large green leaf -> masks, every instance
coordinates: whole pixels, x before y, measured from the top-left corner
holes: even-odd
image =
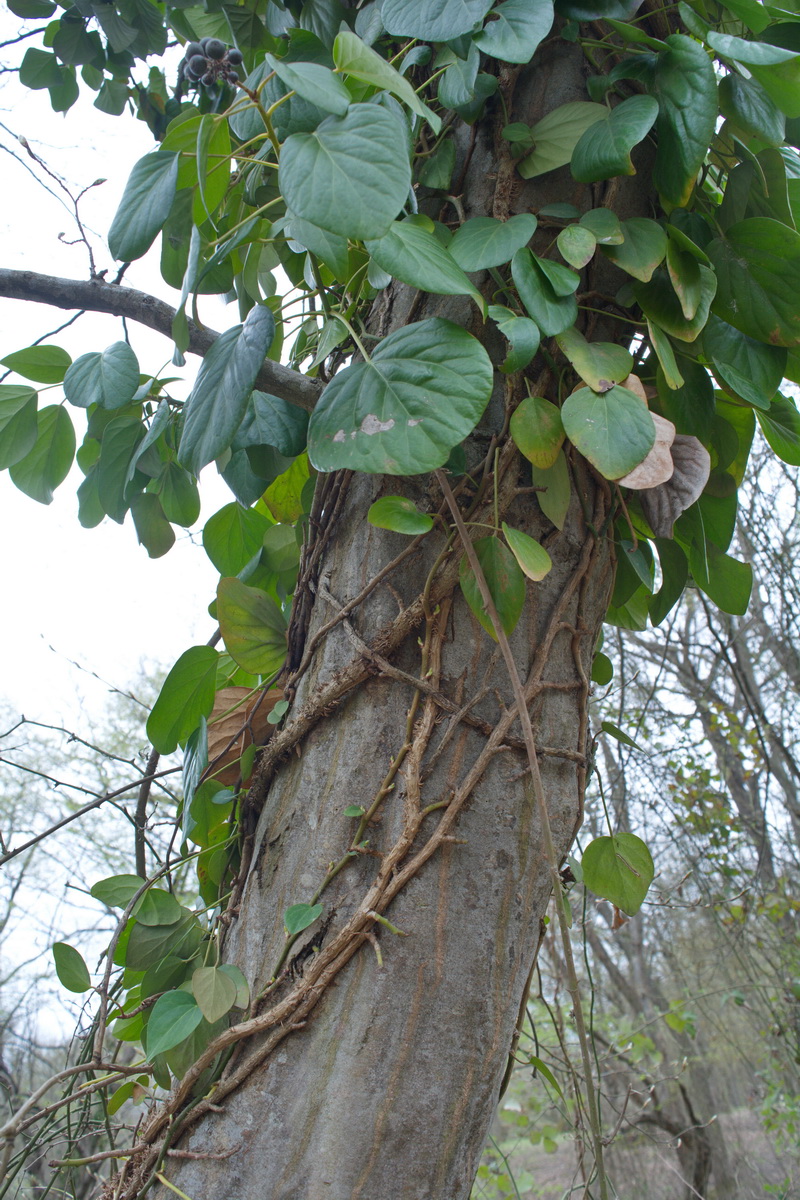
[[[38,396],[35,390],[24,385],[0,385],[0,470],[8,468],[25,457],[36,443],[38,430],[37,412]]]
[[[377,264],[389,274],[423,291],[438,294],[459,295],[470,294],[482,310],[485,306],[483,298],[458,264],[430,229],[431,222],[425,217],[413,216],[401,221],[394,222],[386,235],[377,240],[366,240],[365,247]]]
[[[684,35],[674,34],[666,39],[668,48],[657,56],[655,74],[654,93],[659,103],[659,115],[656,126],[658,145],[653,180],[663,198],[676,206],[684,206],[688,200],[714,133],[718,110],[714,69],[710,58],[700,43]]]
[[[785,136],[785,117],[761,84],[753,78],[746,79],[731,70],[719,83],[719,96],[720,110],[738,129],[750,134],[770,146],[781,146]]]
[[[197,1027],[204,1016],[194,997],[185,991],[174,990],[165,992],[156,1002],[151,1011],[145,1034],[147,1054],[150,1059],[171,1049],[187,1038]]]
[[[237,996],[237,983],[220,967],[202,967],[195,970],[192,975],[192,993],[206,1020],[212,1024],[225,1015],[234,1006]]]
[[[727,323],[711,315],[703,334],[703,345],[706,357],[710,359],[721,384],[757,408],[767,409],[782,381],[787,359],[785,348],[769,345],[746,336]]]
[[[370,47],[356,34],[348,30],[343,30],[337,35],[333,48],[333,58],[338,69],[346,74],[391,92],[414,112],[427,119],[436,135],[441,131],[441,118],[423,103],[407,79],[389,63]]]
[[[605,119],[592,124],[583,134],[574,149],[571,160],[571,170],[574,178],[581,182],[592,182],[607,179],[617,175],[632,175],[636,173],[630,155],[632,148],[642,141],[656,120],[659,110],[658,103],[650,96],[638,95],[629,98],[610,111]]]
[[[694,317],[690,320],[686,319],[675,291],[666,272],[658,269],[647,283],[638,282],[634,286],[634,294],[647,318],[671,336],[686,342],[693,342],[704,328],[717,286],[717,277],[713,271],[700,265],[700,282],[701,298]]]
[[[26,378],[40,383],[51,384],[61,382],[72,361],[70,355],[63,348],[53,345],[35,345],[8,355],[2,359],[0,363]]]
[[[10,466],[9,474],[16,487],[35,500],[44,504],[51,503],[55,490],[66,477],[74,459],[76,440],[73,425],[66,410],[60,405],[51,405],[39,411],[36,441],[26,455]]]
[[[525,577],[512,552],[497,537],[485,537],[475,541],[473,545],[504,632],[508,635],[512,633],[520,617],[525,599]],[[471,610],[484,629],[497,641],[494,626],[484,606],[476,578],[465,554],[460,562],[460,582],[463,594]]]
[[[149,249],[168,217],[176,192],[179,163],[178,153],[158,151],[141,158],[133,168],[108,235],[108,244],[113,257],[124,262],[140,258]]]
[[[541,397],[531,396],[524,399],[512,415],[510,423],[510,432],[514,442],[524,456],[536,467],[546,469],[552,467],[558,456],[565,438],[565,434],[560,411],[551,401]]]
[[[510,261],[516,251],[526,246],[534,234],[537,224],[535,215],[523,213],[513,216],[505,222],[487,216],[470,219],[459,227],[448,247],[448,251],[464,271],[473,272],[503,264]]]
[[[742,615],[746,613],[752,588],[753,574],[751,565],[740,561],[723,552],[711,543],[706,543],[705,555],[693,545],[690,551],[689,564],[695,581],[721,611],[734,615]]]
[[[225,647],[235,662],[252,674],[268,676],[278,671],[284,662],[287,650],[285,618],[275,602],[261,590],[249,587],[236,578],[222,578],[217,589],[217,614]]]
[[[532,481],[537,490],[537,500],[544,515],[559,529],[563,529],[571,497],[571,483],[569,470],[563,450],[559,450],[552,467],[546,468],[532,467]]]
[[[581,453],[607,478],[613,480],[621,478],[631,472],[647,456],[655,441],[656,430],[651,414],[641,399],[624,387],[616,386],[599,395],[588,388],[583,388],[568,396],[561,410],[562,419],[567,436]]]
[[[103,351],[84,354],[69,366],[64,377],[64,393],[68,401],[78,407],[87,408],[94,403],[105,409],[121,408],[131,402],[139,387],[140,374],[138,361],[133,351],[126,342],[116,342]]]
[[[203,530],[203,546],[210,560],[222,576],[237,575],[262,548],[264,535],[271,526],[271,521],[255,509],[246,508],[237,502],[233,502],[218,510],[206,523]]]
[[[596,251],[597,239],[592,231],[579,224],[575,224],[562,229],[557,236],[557,242],[560,253],[573,268],[580,269],[590,261]]]
[[[293,134],[282,146],[278,183],[287,203],[293,212],[323,229],[349,237],[361,239],[381,238],[386,233],[408,197],[411,180],[410,162],[404,148],[406,142],[403,128],[395,115],[375,104],[354,104],[344,118],[329,117],[312,132]]]
[[[702,441],[709,441],[715,416],[715,402],[713,381],[705,367],[697,361],[680,356],[676,361],[683,381],[676,389],[669,386],[662,370],[657,373],[658,394],[664,416],[674,424],[678,433],[696,437]]]
[[[343,81],[327,67],[313,62],[287,62],[267,53],[266,60],[268,65],[288,88],[318,107],[337,116],[344,116],[350,105],[352,97]]]
[[[445,464],[452,448],[471,432],[482,414],[492,390],[492,366],[484,348],[466,330],[446,320],[436,318],[405,327],[388,336],[378,347],[369,362],[359,362],[340,372],[326,388],[309,422],[309,456],[316,469],[326,472],[344,467],[370,472],[402,475],[427,472]]]
[[[229,447],[243,419],[256,377],[273,340],[275,328],[274,317],[266,305],[254,305],[242,326],[233,327],[219,336],[204,359],[186,406],[185,419],[179,450],[180,462],[195,474]]]
[[[604,105],[583,101],[572,101],[558,107],[531,127],[530,137],[535,149],[516,166],[519,173],[524,179],[530,179],[569,163],[575,147],[587,129],[596,122],[606,119],[608,111]]]
[[[283,456],[293,458],[305,451],[309,414],[298,407],[270,394],[255,390],[249,400],[243,421],[237,434],[235,443],[237,448],[260,445],[274,446]]]
[[[581,860],[584,883],[594,894],[608,900],[628,915],[633,916],[639,911],[654,876],[654,863],[649,850],[643,841],[632,833],[622,832],[614,835],[596,838],[586,847]]]
[[[533,4],[530,0],[506,0],[491,13],[493,19],[472,39],[482,52],[505,62],[526,64],[530,62],[538,46],[547,35],[552,27],[554,15],[552,0],[538,0]]]
[[[410,37],[425,41],[440,42],[449,41],[473,30],[491,7],[492,0],[425,0],[424,4],[418,0],[385,0],[381,10],[381,17],[385,30],[393,36]]]
[[[147,736],[154,747],[160,754],[171,754],[179,744],[183,745],[202,717],[210,715],[214,700],[218,652],[210,646],[195,646],[184,652],[169,672],[147,721]]]
[[[129,504],[130,495],[128,477],[130,467],[139,444],[145,435],[144,425],[138,420],[129,416],[120,416],[109,422],[103,433],[100,457],[96,469],[98,497],[107,515],[116,522],[122,523]],[[145,479],[141,477],[130,485],[133,490],[144,486]]]
[[[87,991],[91,986],[91,980],[89,972],[83,957],[78,950],[67,943],[61,942],[55,942],[52,949],[57,975],[62,985],[70,991],[80,993]]]
[[[497,324],[501,332],[510,344],[508,355],[500,367],[501,372],[508,373],[520,370],[529,364],[539,348],[541,335],[538,327],[530,318],[517,316],[512,310],[500,305],[489,305],[488,314]]]
[[[558,295],[536,256],[527,249],[517,251],[512,260],[512,277],[524,306],[543,334],[550,336],[557,335],[574,323],[577,317],[577,303],[573,294]]]
[[[793,401],[789,397],[779,396],[773,400],[767,412],[758,411],[756,415],[763,434],[774,453],[785,462],[795,466],[800,466],[800,415]]]
[[[797,52],[764,42],[753,41],[712,30],[706,36],[707,43],[722,56],[749,65],[765,66],[789,61],[797,57]]]
[[[90,895],[107,906],[125,908],[138,890],[145,884],[145,880],[140,876],[131,874],[123,874],[105,878],[94,884],[90,890]]]
[[[800,345],[800,308],[796,300],[800,294],[800,234],[776,220],[758,217],[741,221],[728,228],[724,237],[712,241],[707,249],[716,270],[718,285],[713,307],[716,314],[729,324],[756,340],[773,345],[790,347]]]

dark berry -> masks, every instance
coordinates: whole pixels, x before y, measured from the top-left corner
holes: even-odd
[[[200,75],[187,66],[184,71],[185,77],[193,82],[198,82]]]
[[[196,42],[189,42],[185,48],[185,58],[187,62],[191,60],[192,57],[203,54],[202,46]]]
[[[210,39],[207,43],[205,49],[206,56],[210,59],[218,61],[224,57],[227,49],[223,42],[217,39]]]
[[[239,81],[239,74],[235,71],[231,70],[227,72],[226,77],[230,83],[235,83]]]
[[[233,65],[240,65],[243,61],[243,55],[241,51],[235,48],[228,51],[228,61]]]
[[[207,69],[207,59],[202,55],[195,55],[189,60],[188,65],[189,69],[199,76],[205,73]]]
[[[212,39],[206,37],[201,39],[200,44],[203,54],[206,54],[207,50],[207,45]]]
[[[207,72],[202,78],[202,82],[207,88],[213,85],[215,81],[215,76],[213,72]]]

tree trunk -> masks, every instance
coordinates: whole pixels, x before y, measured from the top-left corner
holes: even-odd
[[[286,907],[311,900],[350,845],[358,819],[342,815],[349,805],[371,806],[386,791],[361,845],[322,892],[323,916],[292,949],[312,944],[332,915],[317,953],[302,954],[255,1011],[265,1014],[263,1038],[238,1042],[216,1089],[189,1111],[173,1147],[196,1156],[165,1159],[167,1177],[193,1200],[462,1200],[468,1196],[496,1103],[551,887],[512,691],[496,645],[472,618],[457,584],[460,549],[438,529],[417,543],[367,524],[367,508],[379,495],[405,493],[425,509],[445,512],[437,480],[339,476],[326,480],[325,502],[317,504],[319,556],[304,598],[313,604],[303,645],[310,653],[287,723],[262,760],[254,794],[265,794],[238,918],[231,927],[225,955],[243,968],[256,995],[280,967]],[[527,606],[510,641],[528,696],[557,853],[565,856],[582,818],[590,663],[610,593],[614,567],[608,541],[598,535],[608,514],[610,489],[572,455],[572,500],[562,532],[545,519],[530,488],[530,472],[506,436],[508,410],[525,395],[521,379],[498,374],[494,399],[467,452],[470,465],[486,460],[480,488],[462,478],[460,505],[475,537],[498,517],[544,542],[555,565],[542,582],[528,587]],[[532,121],[568,100],[586,99],[581,48],[553,38],[523,71],[501,69],[500,87],[509,116],[497,102],[475,127],[459,129],[456,179],[465,215],[510,215],[562,199],[588,209],[602,203],[602,192],[574,183],[567,168],[526,185],[517,177],[499,132],[508,119]],[[421,316],[449,316],[482,337],[497,361],[501,353],[464,299],[420,296],[402,286],[389,291],[374,313],[374,331],[382,335]],[[631,186],[630,212],[650,212],[641,171]],[[556,383],[546,369],[531,388],[558,400]],[[603,286],[601,266],[588,272],[587,292]],[[622,336],[609,319],[593,336]],[[348,602],[348,615],[323,632]]]

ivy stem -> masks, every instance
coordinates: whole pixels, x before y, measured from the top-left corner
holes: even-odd
[[[608,1186],[603,1157],[603,1143],[591,1055],[567,920],[562,897],[558,863],[537,756],[533,731],[522,682],[514,658],[485,577],[464,523],[455,498],[443,471],[438,469],[436,476],[448,505],[487,612],[492,623],[510,679],[525,742],[535,800],[539,812],[545,856],[549,870],[563,947],[568,983],[586,1083],[587,1103],[601,1200],[608,1200]]]

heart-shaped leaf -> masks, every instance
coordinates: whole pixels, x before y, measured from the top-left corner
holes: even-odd
[[[512,552],[497,537],[487,537],[476,540],[473,545],[504,632],[508,635],[512,633],[520,617],[525,599],[525,578]],[[465,554],[460,563],[460,582],[463,594],[471,610],[481,625],[493,639],[497,640],[492,621],[485,608],[478,584]]]
[[[629,98],[610,111],[603,121],[599,121],[586,130],[576,145],[571,158],[571,170],[574,178],[582,182],[592,182],[610,178],[617,175],[634,175],[635,170],[630,157],[631,149],[642,141],[653,125],[658,114],[658,103],[650,96],[638,95]]]
[[[287,648],[286,637],[286,621],[275,601],[260,589],[249,587],[237,578],[223,578],[217,587],[217,614],[225,647],[235,662],[252,674],[268,676],[278,671],[285,660]]]
[[[559,346],[583,381],[594,390],[600,392],[608,391],[614,384],[623,382],[633,370],[633,358],[625,348],[611,343],[589,343],[577,329],[572,327],[559,334],[556,340]]]
[[[171,1049],[191,1035],[203,1019],[203,1014],[193,996],[184,991],[168,991],[159,997],[152,1009],[145,1033],[147,1054],[150,1059]]]
[[[635,835],[625,832],[614,835],[596,838],[586,847],[581,860],[584,883],[595,895],[608,900],[631,917],[638,912],[646,896],[654,875],[654,864],[649,850],[643,841]]]
[[[625,388],[617,385],[600,395],[587,388],[582,388],[568,397],[561,410],[562,419],[567,436],[581,453],[607,478],[613,480],[620,479],[645,459],[655,442],[655,427],[651,414],[641,399]]]
[[[387,273],[421,290],[437,294],[471,295],[483,312],[485,305],[483,298],[445,247],[428,227],[428,219],[423,217],[411,217],[403,221],[394,222],[387,234],[383,238],[365,241],[365,247],[373,259]]]
[[[540,397],[528,397],[522,401],[511,417],[510,430],[513,440],[524,456],[537,467],[546,469],[552,466],[555,462],[565,438],[565,434],[560,411],[552,402]]]
[[[400,475],[422,473],[444,465],[452,448],[472,431],[488,402],[492,385],[492,367],[486,351],[468,332],[451,322],[436,318],[402,328],[382,341],[369,362],[359,362],[341,371],[326,388],[309,422],[309,456],[316,469],[326,472],[344,467],[368,472]]]

